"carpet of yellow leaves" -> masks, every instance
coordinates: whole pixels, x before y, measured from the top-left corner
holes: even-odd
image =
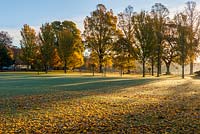
[[[48,133],[93,133],[134,133],[138,134],[145,133],[177,133],[196,134],[200,133],[200,80],[188,78],[184,80],[176,78],[167,78],[169,79],[164,79],[143,85],[139,85],[121,89],[116,91],[108,92],[104,93],[92,91],[64,91],[54,92],[43,95],[17,96],[7,99],[0,99],[0,133],[35,133],[39,134]]]

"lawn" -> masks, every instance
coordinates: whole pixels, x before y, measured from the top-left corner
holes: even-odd
[[[150,133],[185,133],[189,134],[200,133],[200,79],[187,77],[187,78],[183,80],[177,77],[168,77],[155,78],[151,77],[147,78],[125,77],[104,77],[98,76],[94,77],[85,75],[61,75],[54,74],[44,75],[46,74],[37,75],[30,73],[0,73],[0,133],[85,133]]]

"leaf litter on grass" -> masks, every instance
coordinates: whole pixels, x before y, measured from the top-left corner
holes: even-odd
[[[73,91],[61,90],[58,92],[53,92],[40,95],[18,96],[12,97],[7,100],[3,99],[0,100],[0,106],[4,108],[0,108],[0,133],[77,133],[152,133],[184,133],[191,134],[200,132],[200,109],[199,111],[200,103],[199,104],[200,96],[200,87],[199,80],[195,80],[191,79],[183,80],[172,78],[166,80],[166,79],[152,83],[127,87],[122,88],[116,92],[115,86],[114,88],[108,92],[98,92],[106,89],[90,90],[83,90]]]

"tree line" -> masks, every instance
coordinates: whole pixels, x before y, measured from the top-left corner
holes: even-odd
[[[81,37],[80,31],[76,26],[74,22],[70,21],[62,21],[64,22],[57,21],[53,21],[55,22],[43,24],[41,28],[40,27],[40,32],[38,36],[36,34],[34,29],[27,25],[24,25],[24,26],[21,31],[22,39],[21,43],[22,55],[21,55],[23,60],[28,67],[34,65],[35,69],[39,69],[43,68],[47,74],[49,66],[59,67],[60,66],[64,66],[64,71],[66,74],[67,67],[70,68],[74,68],[82,65],[83,63],[83,53],[84,49]]]
[[[6,64],[2,64],[1,67],[6,66],[18,64],[23,64],[27,65],[27,70],[31,70],[44,71],[48,73],[49,68],[57,68],[62,67],[65,73],[68,71],[66,70],[82,66],[84,62],[83,58],[83,54],[84,48],[81,36],[81,31],[77,28],[75,23],[71,21],[65,21],[61,22],[59,21],[55,21],[51,23],[46,23],[42,25],[38,34],[36,32],[30,25],[25,24],[21,30],[22,41],[20,41],[21,48],[15,48],[7,43],[0,44],[6,48],[13,49],[13,51],[9,51],[11,52],[6,55],[11,58],[8,60],[4,59],[5,62],[11,61]],[[7,37],[10,42],[13,42],[7,32],[4,37]],[[14,58],[13,55],[17,55]],[[4,33],[6,32],[1,32]]]
[[[157,76],[159,77],[161,73],[161,66],[163,62],[166,66],[167,70],[166,74],[170,74],[170,65],[173,63],[177,63],[181,65],[182,69],[182,78],[184,78],[184,68],[186,64],[190,64],[190,74],[193,74],[193,64],[199,53],[199,47],[200,31],[199,27],[200,23],[200,14],[194,1],[188,1],[185,6],[185,8],[182,12],[174,14],[170,19],[167,7],[160,3],[156,3],[152,6],[151,11],[147,11],[135,12],[133,7],[129,6],[123,11],[116,15],[113,13],[112,9],[108,10],[103,4],[98,4],[95,10],[91,12],[90,16],[87,16],[84,21],[84,30],[82,34],[73,21],[55,21],[51,23],[46,23],[41,26],[39,34],[36,34],[35,30],[28,25],[24,25],[21,31],[22,38],[20,52],[20,58],[29,68],[31,67],[37,70],[44,70],[47,74],[49,67],[63,67],[65,74],[67,69],[73,69],[88,64],[93,68],[93,72],[97,66],[100,73],[107,71],[105,70],[110,66],[120,70],[121,74],[125,71],[130,72],[137,62],[141,63],[142,67],[142,74],[145,78],[147,64],[151,66],[151,72],[153,76],[156,68]],[[11,40],[6,32],[2,32],[1,37],[1,52],[5,51],[12,62],[6,64],[2,61],[10,61],[4,57],[3,59],[0,54],[0,67],[9,65],[16,61],[15,57],[13,53],[10,49]],[[86,49],[90,51],[88,59],[84,58],[84,50]]]

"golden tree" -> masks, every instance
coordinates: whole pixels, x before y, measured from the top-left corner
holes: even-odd
[[[35,30],[29,26],[30,25],[25,24],[22,29],[21,32],[22,39],[21,41],[21,45],[22,53],[21,58],[26,65],[27,65],[27,69],[29,69],[31,65],[33,65],[36,55],[36,54],[38,47],[38,43],[37,45],[38,38],[37,38]]]
[[[97,56],[99,64],[99,72],[103,72],[102,67],[103,69],[103,65],[104,59],[112,50],[113,43],[116,38],[115,37],[116,31],[117,17],[113,14],[112,10],[108,11],[107,10],[105,6],[101,4],[99,4],[98,6],[97,4],[97,9],[91,13],[91,17],[87,16],[84,22],[84,29],[85,27],[84,33],[84,37],[87,48],[91,49]]]

